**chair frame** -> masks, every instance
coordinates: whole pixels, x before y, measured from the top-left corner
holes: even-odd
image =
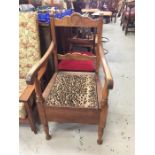
[[[126,2],[125,0],[124,4],[123,8],[124,6],[123,13],[121,18],[121,22],[120,25],[122,25],[122,30],[124,31],[125,29],[125,34],[126,36],[128,32],[134,32],[132,31],[127,30],[130,28],[136,28],[133,26],[129,27],[129,24],[131,20],[131,9],[135,7],[135,1],[134,0],[130,2]],[[127,17],[125,16],[125,12],[126,12],[129,7],[129,16]]]
[[[98,124],[98,138],[97,143],[102,145],[102,139],[104,127],[105,127],[108,110],[108,100],[109,90],[113,88],[113,79],[109,68],[104,55],[104,51],[102,45],[102,34],[103,18],[95,19],[95,20],[88,17],[83,17],[77,13],[73,13],[71,17],[65,17],[62,19],[54,19],[52,16],[51,21],[52,41],[46,53],[45,54],[36,65],[32,67],[26,78],[27,84],[31,85],[35,84],[36,100],[37,106],[40,118],[43,125],[47,140],[51,139],[51,135],[49,133],[48,121],[61,122],[83,123],[86,124]],[[51,106],[47,106],[44,104],[45,100],[49,93],[51,88],[55,81],[56,76],[58,72],[58,59],[65,59],[82,60],[86,60],[90,59],[96,61],[96,75],[97,89],[99,106],[98,109],[86,108],[61,107]],[[58,26],[65,27],[97,27],[96,44],[96,56],[92,56],[82,55],[78,53],[74,53],[65,55],[61,55],[57,54],[56,40],[55,31],[55,27],[60,27]],[[41,91],[40,83],[37,75],[40,70],[46,65],[51,54],[55,55],[54,56],[55,68],[55,73],[51,79],[51,80],[43,93]],[[102,87],[100,81],[98,77],[100,63],[102,67],[105,74],[105,82],[103,88]]]
[[[25,109],[27,114],[27,117],[23,119],[19,118],[19,123],[22,124],[29,124],[31,128],[31,129],[35,134],[37,133],[36,122],[35,124],[36,120],[35,116],[36,108],[35,102],[31,104],[30,101],[31,97],[34,97],[35,87],[34,83],[33,85],[27,85],[27,86],[23,91],[19,98],[19,102],[23,102],[24,104]],[[43,68],[38,72],[38,79],[40,80],[45,72],[45,67],[41,67]]]

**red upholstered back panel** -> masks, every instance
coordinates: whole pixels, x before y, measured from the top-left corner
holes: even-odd
[[[84,60],[86,61],[80,60],[61,60],[61,61],[58,65],[58,69],[61,70],[77,71],[86,71],[90,72],[95,71],[95,66],[93,61],[91,60]],[[81,52],[79,53],[86,54],[92,56],[93,54],[89,52]],[[72,51],[71,53],[73,53]]]

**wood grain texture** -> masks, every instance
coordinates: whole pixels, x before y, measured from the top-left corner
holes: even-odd
[[[58,65],[57,52],[57,42],[56,35],[56,31],[54,26],[55,22],[54,18],[51,18],[51,25],[50,23],[51,29],[52,39],[55,45],[53,50],[54,58],[55,71],[57,72],[58,70]]]
[[[77,44],[93,44],[94,42],[94,40],[92,39],[88,39],[90,40],[86,39],[77,38],[77,39],[72,38],[67,39],[72,43]]]
[[[105,80],[107,81],[107,85],[108,89],[112,89],[113,87],[113,80],[112,75],[110,71],[109,67],[105,58],[104,53],[103,47],[100,45],[99,47],[99,51],[101,62],[101,64],[103,68],[104,74],[105,72],[105,78],[106,76]]]
[[[38,110],[41,121],[41,122],[43,125],[44,130],[46,134],[46,138],[47,140],[51,139],[51,135],[49,133],[48,121],[46,115],[45,111],[45,107],[43,106],[44,102],[44,99],[42,95],[40,84],[38,79],[35,79],[35,86],[36,100]]]
[[[65,123],[69,122],[72,123],[74,122],[75,123],[94,124],[98,124],[98,120],[99,116],[98,113],[98,109],[79,108],[62,107],[51,107],[45,106],[45,109],[48,121],[51,121]]]
[[[74,13],[70,16],[65,16],[64,18],[60,19],[55,19],[54,24],[56,25],[54,26],[60,27],[58,26],[63,27],[86,27],[87,24],[87,27],[98,27],[98,24],[100,19],[94,19],[87,17],[85,17],[78,13]]]
[[[75,60],[91,60],[96,61],[96,56],[89,56],[85,54],[77,53],[79,52],[76,52],[72,53],[68,53],[64,55],[58,54],[58,59],[61,60],[72,60],[70,59]]]

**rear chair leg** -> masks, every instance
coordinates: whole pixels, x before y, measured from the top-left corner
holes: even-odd
[[[35,124],[34,118],[32,112],[32,110],[28,102],[26,102],[24,103],[28,116],[28,118],[31,129],[36,135],[37,131]]]
[[[125,34],[126,36],[128,32],[129,20],[129,19],[127,19],[125,30]]]
[[[51,135],[49,134],[49,130],[48,125],[44,125],[44,130],[46,134],[46,140],[50,140],[51,139]]]
[[[115,16],[115,21],[114,21],[116,24],[117,17],[117,13]]]
[[[128,21],[126,27],[125,31],[125,35],[127,35],[128,31]]]
[[[104,128],[103,128],[99,126],[98,129],[98,137],[97,142],[99,145],[103,143],[103,138],[102,140],[103,132]]]
[[[30,117],[32,116],[28,116],[28,117],[30,124],[31,129],[36,135],[37,133],[37,129],[34,121],[33,118]]]

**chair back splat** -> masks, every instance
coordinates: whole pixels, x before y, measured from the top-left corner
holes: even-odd
[[[56,27],[60,27],[81,28],[92,28],[96,29],[96,33],[95,40],[97,40],[97,44],[95,44],[95,51],[96,56],[92,56],[90,55],[88,56],[84,54],[72,53],[68,53],[63,56],[63,55],[58,54],[56,50],[55,49],[54,55],[55,61],[55,65],[58,71],[58,59],[60,60],[64,59],[71,60],[91,60],[96,61],[96,71],[98,74],[99,66],[99,45],[103,44],[102,43],[102,33],[103,21],[102,17],[101,17],[97,19],[93,19],[89,17],[83,16],[81,14],[77,13],[74,13],[70,16],[65,16],[64,18],[60,19],[54,19],[54,17],[51,18],[51,32],[53,40],[56,42],[56,34],[55,29]],[[85,41],[81,39],[78,39],[78,43],[81,44]],[[55,47],[56,49],[58,48],[56,47]]]

